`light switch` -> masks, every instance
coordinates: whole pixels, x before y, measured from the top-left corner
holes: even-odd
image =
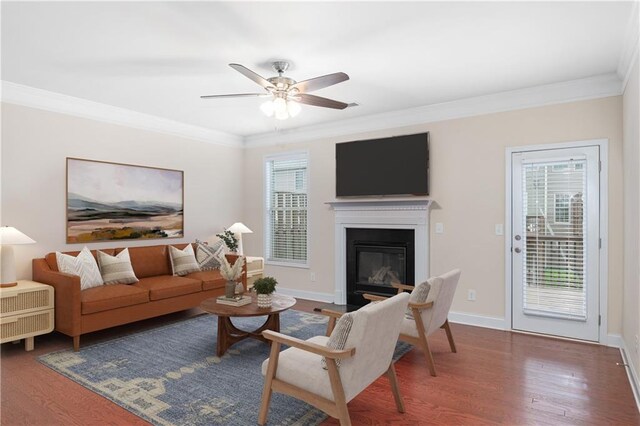
[[[496,224],[495,227],[495,235],[500,236],[504,235],[504,229],[503,224]]]
[[[435,230],[436,234],[440,234],[444,233],[444,227],[443,223],[436,223],[435,226]]]

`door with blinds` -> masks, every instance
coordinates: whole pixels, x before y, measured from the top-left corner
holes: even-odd
[[[512,288],[512,329],[592,341],[599,341],[599,210],[599,173],[600,169],[599,148],[593,147],[558,149],[512,153],[512,229],[511,236]]]

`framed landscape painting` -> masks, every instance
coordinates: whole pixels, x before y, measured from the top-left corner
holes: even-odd
[[[183,171],[72,158],[67,158],[67,243],[83,243],[114,240],[173,238],[184,237],[183,211]]]

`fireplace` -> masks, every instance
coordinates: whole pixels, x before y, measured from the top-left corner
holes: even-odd
[[[391,283],[404,283],[413,284],[415,276],[415,230],[403,229],[354,228],[346,228],[347,304],[362,306],[368,302],[361,296],[366,293],[387,296],[398,292]]]
[[[399,275],[400,281],[410,284],[422,282],[429,277],[429,212],[434,203],[431,199],[416,198],[394,199],[390,198],[362,200],[336,200],[328,203],[335,212],[335,284],[333,298],[328,300],[340,305],[347,305],[348,279],[347,257],[355,258],[360,257],[363,264],[375,262],[382,263],[381,267],[389,270],[378,270],[374,277],[367,269],[371,270],[372,266],[365,267],[361,273],[351,272],[360,276],[357,281],[365,281],[362,291],[381,294],[394,294],[389,285],[395,274]],[[353,238],[363,242],[359,250],[348,255],[347,234],[363,230],[366,235]],[[372,242],[370,236],[376,231],[401,231],[399,235],[408,232],[412,237],[375,238]],[[399,264],[403,256],[406,263],[403,270]],[[373,283],[368,282],[371,275]],[[352,283],[357,280],[349,278]]]

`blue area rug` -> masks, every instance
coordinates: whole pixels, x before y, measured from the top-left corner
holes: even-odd
[[[217,316],[203,315],[191,319],[86,347],[77,352],[70,350],[55,352],[39,357],[40,362],[87,388],[101,395],[140,417],[156,425],[255,425],[257,420],[263,384],[260,365],[269,355],[269,345],[253,339],[248,339],[234,345],[221,357],[216,357]],[[268,425],[317,425],[327,418],[326,414],[301,401],[274,392],[269,412]],[[280,315],[282,333],[304,339],[324,334],[328,317],[291,310]],[[233,319],[234,324],[242,329],[257,329],[264,321],[264,317]],[[399,342],[394,358],[398,359],[412,347]]]

